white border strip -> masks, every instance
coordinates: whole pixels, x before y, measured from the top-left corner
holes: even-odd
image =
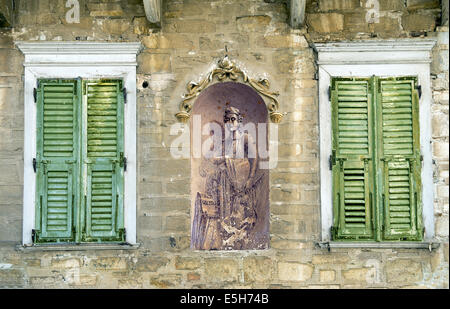
[[[79,77],[88,79],[105,78],[122,78],[127,89],[127,102],[124,109],[124,137],[125,155],[127,159],[127,170],[124,175],[124,217],[126,232],[126,241],[130,244],[136,244],[136,171],[137,167],[136,146],[136,55],[141,49],[140,43],[92,43],[84,44],[80,42],[16,42],[18,47],[25,55],[24,122],[24,178],[23,201],[23,228],[22,245],[32,245],[32,230],[35,225],[35,199],[36,177],[32,165],[32,159],[36,157],[36,107],[33,96],[33,90],[36,86],[38,78],[75,78]],[[73,63],[73,54],[80,58],[80,63]],[[105,58],[112,61],[106,63]],[[113,53],[114,57],[107,57]]]
[[[385,44],[378,41],[374,42],[340,43],[318,44],[314,46],[319,56],[319,112],[320,134],[320,183],[321,205],[321,238],[324,243],[331,240],[330,230],[333,223],[332,198],[332,171],[330,171],[328,161],[332,151],[331,105],[328,95],[328,91],[332,77],[369,77],[373,75],[384,77],[405,76],[418,76],[418,82],[422,87],[422,95],[419,110],[421,152],[424,158],[422,172],[423,221],[425,229],[424,241],[431,241],[434,237],[434,186],[433,182],[431,110],[432,100],[430,69],[431,50],[435,43],[435,40],[402,40],[397,43],[390,41]],[[372,56],[374,51],[382,53],[382,58],[378,56],[367,58],[368,54],[363,51],[369,51]],[[334,59],[334,64],[329,64],[330,59]],[[386,54],[385,47],[391,48]],[[325,64],[321,63],[321,59],[325,59]],[[375,46],[380,48],[370,49]],[[403,62],[407,59],[408,63]]]

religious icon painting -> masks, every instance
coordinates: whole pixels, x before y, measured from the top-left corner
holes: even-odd
[[[254,250],[267,249],[269,245],[269,171],[263,163],[268,161],[268,113],[264,101],[256,91],[244,84],[233,82],[216,83],[204,90],[197,99],[192,110],[191,127],[191,190],[192,194],[191,217],[191,248],[197,250]]]

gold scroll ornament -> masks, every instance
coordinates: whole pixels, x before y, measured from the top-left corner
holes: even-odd
[[[259,93],[270,99],[272,101],[266,106],[269,112],[270,118],[273,123],[280,123],[283,117],[282,113],[278,111],[279,107],[278,101],[276,97],[280,94],[277,92],[270,91],[270,82],[266,79],[255,80],[249,77],[246,72],[237,67],[226,55],[223,59],[218,62],[218,67],[214,69],[208,74],[206,78],[197,83],[192,81],[188,84],[187,89],[188,92],[183,96],[183,101],[181,102],[179,107],[180,111],[175,115],[180,122],[187,123],[190,118],[190,113],[192,109],[192,105],[190,101],[195,98],[213,81],[216,76],[218,80],[222,82],[228,79],[234,81],[238,80],[239,76],[241,76],[244,82],[248,84]]]

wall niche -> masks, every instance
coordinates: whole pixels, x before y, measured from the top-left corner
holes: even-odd
[[[268,111],[263,99],[252,87],[236,82],[221,82],[208,87],[200,93],[192,108],[190,121],[191,137],[191,248],[197,250],[260,250],[269,248],[269,169],[263,169],[265,165],[260,163],[268,161]]]

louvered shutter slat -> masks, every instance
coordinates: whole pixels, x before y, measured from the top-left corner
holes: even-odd
[[[384,175],[383,179],[384,235],[385,240],[421,240],[422,236],[421,229],[420,208],[420,170],[421,166],[419,148],[418,105],[418,97],[417,92],[414,88],[415,84],[415,79],[388,79],[379,81],[379,93],[382,124],[381,133],[382,163]]]
[[[120,165],[121,153],[123,157],[123,102],[120,81],[108,83],[87,83],[87,135],[86,156],[89,163],[88,168],[87,191],[87,211],[85,240],[105,241],[110,240],[123,240],[120,231],[123,226],[123,169]]]
[[[334,225],[335,229],[333,237],[337,240],[342,239],[368,239],[373,237],[370,200],[369,160],[371,156],[369,117],[370,109],[369,84],[368,80],[340,79],[333,82],[332,97],[333,131],[333,150],[335,154],[333,170],[333,178],[334,214]]]
[[[77,173],[73,173],[77,168],[78,157],[77,148],[77,112],[76,81],[42,81],[38,90],[37,115],[37,160],[38,164],[37,179],[37,205],[36,218],[37,242],[74,241],[73,224],[74,205],[76,197],[76,182]]]

